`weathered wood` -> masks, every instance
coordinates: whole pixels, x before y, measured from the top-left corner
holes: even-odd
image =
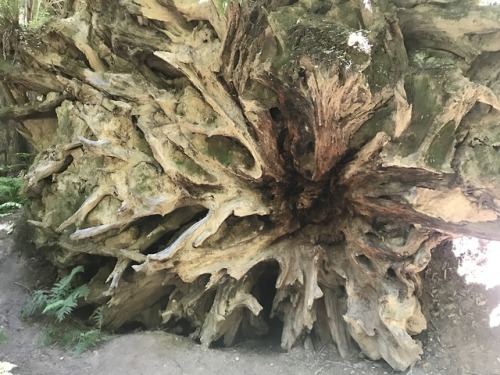
[[[19,119],[49,112],[55,110],[62,102],[68,98],[68,96],[64,94],[59,95],[51,91],[43,101],[36,103],[29,103],[21,105],[4,107],[5,108],[0,108],[0,120]]]
[[[430,261],[432,250],[443,241],[462,234],[498,239],[500,218],[499,97],[498,71],[499,7],[481,7],[461,1],[448,4],[430,4],[411,0],[342,2],[262,0],[256,1],[75,1],[42,29],[35,49],[29,40],[16,52],[32,65],[21,78],[11,56],[0,67],[0,77],[14,99],[24,91],[48,96],[41,105],[2,109],[12,117],[25,119],[43,110],[57,112],[57,134],[44,135],[44,147],[26,177],[25,192],[33,199],[29,209],[34,229],[33,240],[39,247],[51,246],[51,260],[60,267],[91,263],[89,304],[104,305],[105,325],[112,330],[134,320],[147,326],[188,324],[191,336],[208,346],[219,340],[228,346],[245,334],[265,334],[274,318],[283,321],[281,347],[288,349],[313,332],[337,345],[340,355],[348,357],[359,348],[371,359],[385,359],[394,369],[404,370],[420,359],[422,347],[413,337],[427,327],[418,298],[421,288],[420,273]]]

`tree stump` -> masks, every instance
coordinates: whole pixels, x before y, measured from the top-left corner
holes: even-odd
[[[61,270],[84,264],[91,291],[86,304],[104,307],[105,326],[113,331],[133,321],[151,327],[180,321],[190,335],[206,346],[218,341],[229,346],[240,336],[266,335],[271,319],[283,322],[281,346],[287,350],[309,335],[334,343],[344,358],[359,348],[373,361],[382,358],[397,370],[404,370],[420,359],[422,347],[413,337],[427,327],[418,299],[421,286],[419,273],[427,266],[434,248],[455,236],[467,235],[500,240],[500,133],[499,129],[500,7],[482,7],[467,1],[432,3],[416,1],[223,0],[68,0],[34,37],[21,24],[11,33],[2,25],[4,58],[0,63],[0,80],[16,103],[0,110],[0,118],[16,119],[40,152],[26,177],[25,192],[32,199],[28,211],[34,244]],[[48,126],[38,132],[41,118]]]

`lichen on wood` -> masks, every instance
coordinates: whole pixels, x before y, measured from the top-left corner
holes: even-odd
[[[58,124],[56,134],[42,132],[43,140],[29,139],[44,145],[26,177],[25,192],[30,197],[29,218],[33,229],[32,240],[61,270],[79,264],[89,265],[89,305],[103,305],[104,325],[113,331],[134,321],[151,326],[184,327],[184,333],[208,346],[216,342],[230,345],[243,336],[265,335],[273,321],[282,321],[281,345],[288,350],[309,335],[321,343],[334,342],[344,358],[359,349],[372,359],[385,359],[395,370],[405,370],[421,358],[422,346],[412,337],[427,328],[418,297],[422,287],[419,273],[428,265],[433,250],[447,239],[463,234],[498,239],[500,200],[498,158],[498,82],[483,71],[499,72],[497,45],[491,35],[500,31],[497,8],[460,7],[461,15],[449,11],[453,6],[409,1],[351,2],[262,0],[256,1],[77,1],[68,2],[66,10],[43,28],[37,41],[17,40],[21,63],[13,52],[0,67],[0,77],[17,103],[0,110],[0,116],[18,119],[27,135],[41,116]],[[455,30],[453,16],[464,20],[463,28]],[[19,65],[29,65],[25,75],[19,79]]]

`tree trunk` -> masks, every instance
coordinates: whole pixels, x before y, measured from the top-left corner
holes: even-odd
[[[239,337],[265,334],[273,317],[283,321],[282,347],[288,349],[308,335],[335,343],[341,355],[350,356],[358,346],[370,359],[384,358],[394,369],[404,370],[419,360],[423,348],[412,337],[427,327],[418,299],[421,286],[419,274],[430,261],[432,250],[454,236],[467,235],[500,240],[500,133],[499,129],[500,13],[498,7],[480,7],[466,1],[426,3],[414,0],[372,1],[258,0],[148,0],[93,1],[71,0],[42,28],[36,39],[20,38],[29,31],[11,32],[3,45],[7,60],[0,62],[0,77],[19,104],[0,110],[0,118],[17,118],[40,151],[27,177],[24,191],[32,198],[29,210],[33,241],[61,269],[85,264],[91,292],[87,304],[104,306],[105,325],[113,330],[133,321],[149,326],[182,322],[206,346],[219,340],[228,346]]]

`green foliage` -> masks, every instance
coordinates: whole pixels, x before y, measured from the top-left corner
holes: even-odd
[[[21,204],[14,202],[7,202],[0,205],[0,216],[11,213],[20,209],[21,207],[22,209],[22,204]]]
[[[21,208],[24,203],[26,202],[26,198],[21,194],[21,189],[23,182],[23,178],[18,178],[0,177],[0,215],[2,215],[14,212]]]
[[[0,327],[0,344],[2,344],[6,342],[7,340],[7,336],[6,336],[2,327]]]
[[[19,0],[0,0],[0,27],[6,27],[12,25],[18,25],[19,21],[21,5]]]
[[[74,351],[77,356],[80,355],[92,347],[96,346],[102,338],[102,334],[100,329],[93,329],[83,332],[81,332],[77,338],[75,347]]]
[[[47,7],[41,2],[38,3],[38,8],[29,21],[28,19],[28,28],[32,30],[37,30],[41,28],[51,20],[52,16],[52,15]]]
[[[91,329],[81,324],[67,324],[66,319],[76,308],[79,300],[84,299],[88,296],[89,290],[86,284],[75,286],[75,281],[76,275],[84,271],[83,266],[79,266],[72,269],[69,275],[66,276],[53,285],[50,291],[38,290],[34,292],[30,300],[23,309],[21,313],[22,318],[26,318],[38,315],[42,315],[48,317],[50,321],[45,334],[44,343],[48,345],[58,343],[67,348],[74,347],[75,354],[79,355],[84,351],[91,347],[96,345],[102,338],[101,328],[103,323],[103,307],[98,308],[90,315],[89,320],[93,326]]]
[[[29,0],[0,0],[0,31],[4,32],[12,29],[37,30],[44,26],[52,17],[51,6],[52,1],[43,1],[41,0],[36,2]],[[27,3],[34,7],[29,16],[29,18],[25,11]]]
[[[46,346],[50,346],[56,344],[66,349],[72,349],[74,355],[79,356],[84,352],[95,346],[107,338],[100,329],[94,328],[89,328],[82,324],[64,322],[59,324],[52,324],[47,326],[45,332],[43,339],[42,344]]]
[[[23,183],[23,179],[18,177],[0,177],[0,204],[8,202],[24,203],[26,199],[20,194],[21,188]]]
[[[70,274],[63,278],[55,284],[49,292],[39,290],[34,292],[32,298],[25,307],[22,312],[22,317],[26,318],[40,313],[47,316],[55,318],[59,323],[74,310],[80,298],[86,298],[89,292],[88,287],[84,285],[74,288],[73,283],[75,276],[79,273],[83,272],[83,266],[73,268]]]
[[[103,322],[103,311],[104,307],[102,305],[95,310],[94,311],[89,318],[89,320],[93,323],[94,327],[95,327],[100,330],[102,328]]]
[[[217,10],[219,14],[219,15],[223,15],[225,12],[226,7],[228,6],[229,2],[228,0],[217,0],[216,5]]]
[[[24,319],[40,314],[46,305],[47,303],[47,299],[46,292],[41,290],[37,290],[32,294],[31,298],[21,311],[21,317]]]
[[[41,314],[52,315],[60,322],[74,310],[77,305],[78,298],[86,298],[89,292],[87,285],[82,285],[72,291],[68,295],[54,296],[53,299],[49,299],[48,303]]]

